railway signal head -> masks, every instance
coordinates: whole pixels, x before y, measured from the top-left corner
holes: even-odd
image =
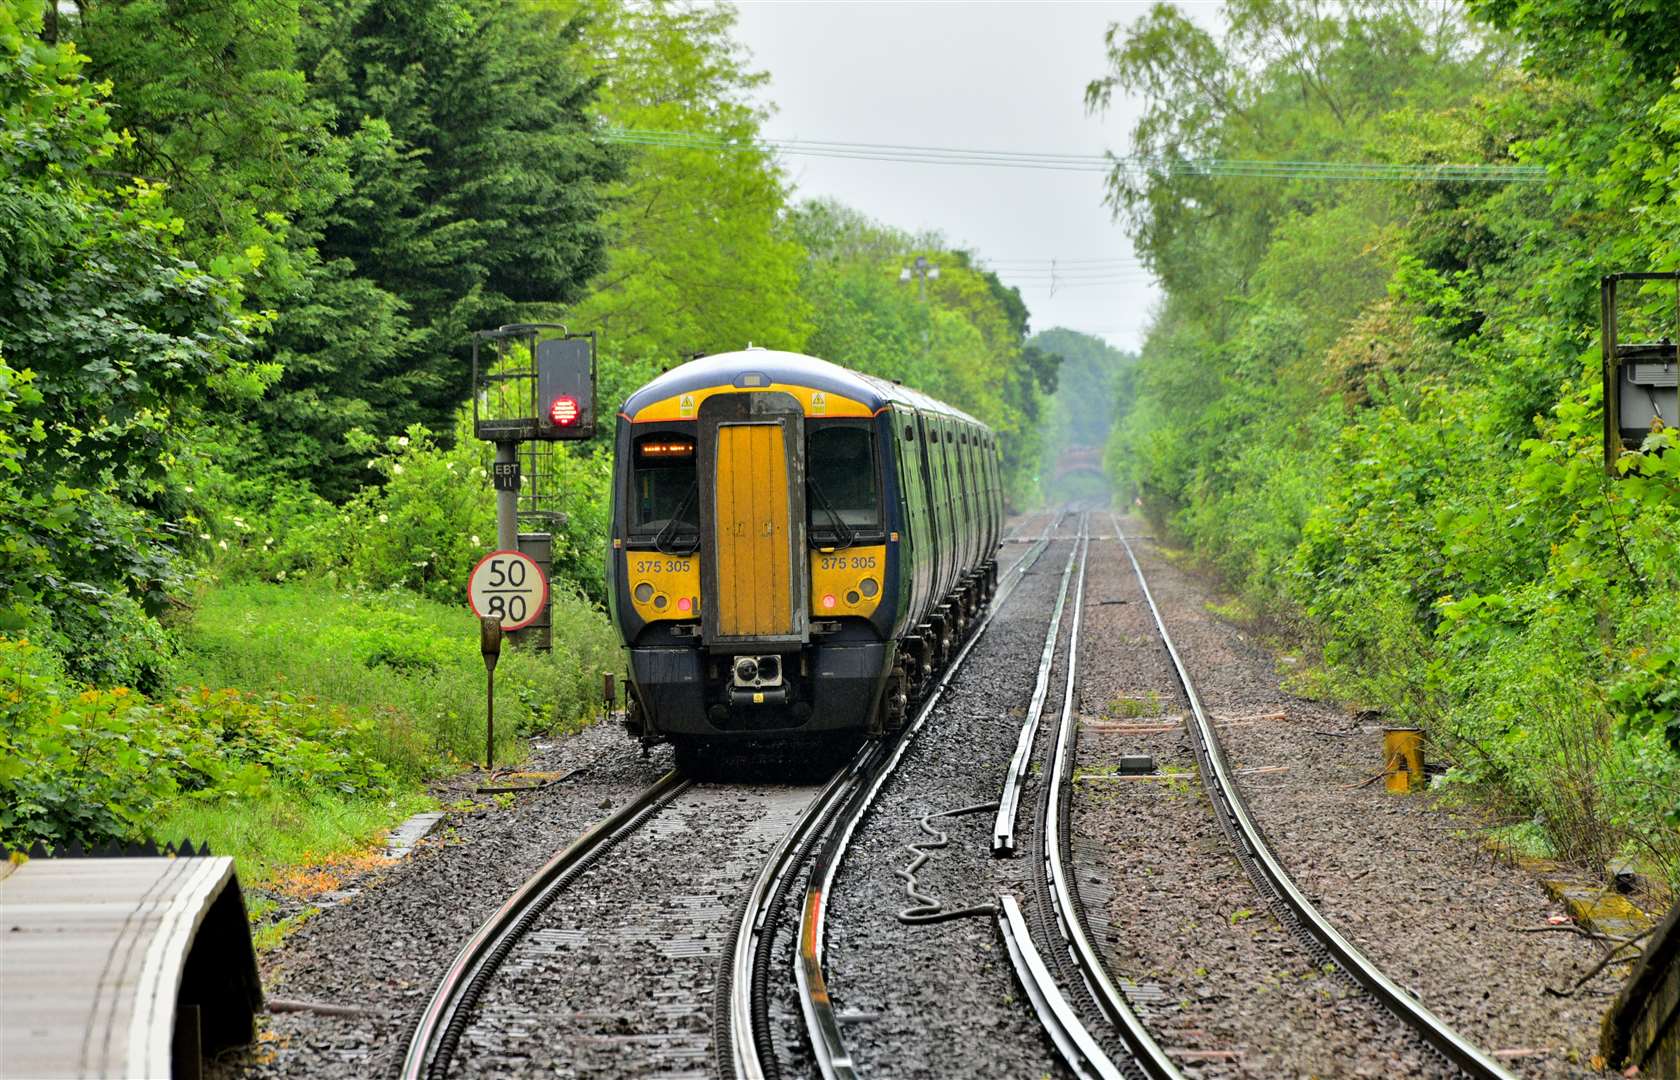
[[[504,444],[535,440],[589,439],[595,434],[595,339],[593,334],[572,335],[560,324],[520,323],[476,333],[473,338],[473,402],[475,435],[482,440]]]
[[[537,342],[535,358],[539,415],[537,437],[545,439],[586,439],[594,434],[594,374],[593,341],[586,338],[553,338]]]
[[[578,401],[569,395],[562,394],[553,398],[549,406],[548,415],[551,426],[558,428],[576,427],[581,417],[581,408]]]

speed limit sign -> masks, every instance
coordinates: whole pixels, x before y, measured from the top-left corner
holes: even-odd
[[[528,556],[518,551],[501,550],[489,553],[476,565],[469,578],[469,602],[473,612],[481,618],[497,617],[504,631],[518,630],[534,622],[542,613],[548,600],[549,588],[546,578],[538,564]]]

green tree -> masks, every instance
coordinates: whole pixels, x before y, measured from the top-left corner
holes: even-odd
[[[1026,307],[1016,290],[1004,287],[996,275],[977,266],[972,253],[949,250],[938,236],[914,236],[877,224],[855,211],[832,202],[816,201],[799,205],[791,216],[794,232],[809,253],[802,287],[816,316],[809,352],[873,375],[895,379],[971,413],[998,431],[1005,456],[1003,472],[1016,505],[1036,501],[1042,436],[1041,411],[1043,396],[1056,388],[1056,356],[1025,344],[1029,330]],[[939,277],[908,286],[900,281],[900,270],[922,255],[940,268]]]
[[[133,151],[132,139],[115,130],[105,101],[81,73],[86,60],[71,44],[44,39],[41,2],[8,0],[0,6],[0,262],[0,351],[27,360],[27,369],[0,368],[0,628],[27,630],[55,647],[82,677],[155,684],[168,651],[154,616],[182,581],[180,528],[169,521],[184,505],[170,469],[208,402],[261,392],[264,374],[241,360],[257,321],[241,312],[238,289],[179,257],[174,237],[184,228],[151,184],[121,182],[112,164]]]
[[[606,267],[585,297],[566,311],[569,324],[601,333],[603,399],[615,404],[658,372],[695,354],[728,351],[752,344],[798,351],[809,335],[809,307],[799,288],[804,252],[781,223],[788,196],[783,174],[769,154],[752,148],[767,114],[751,100],[766,78],[751,70],[732,34],[736,16],[731,6],[660,2],[642,5],[596,2],[581,5],[590,16],[585,35],[602,89],[596,110],[606,124],[619,128],[695,132],[733,141],[741,148],[732,152],[645,146],[634,148],[625,178],[610,190],[611,208],[602,222],[611,240]]]
[[[354,427],[391,436],[418,422],[446,437],[467,390],[465,342],[473,329],[549,314],[577,298],[605,261],[604,191],[624,169],[618,154],[597,136],[588,111],[599,84],[584,73],[578,40],[583,21],[492,0],[361,0],[348,4],[305,3],[298,49],[315,103],[331,112],[330,135],[346,144],[349,184],[321,208],[303,207],[297,227],[313,242],[321,264],[308,289],[284,314],[275,337],[276,355],[285,369],[278,391],[255,413],[256,429],[273,461],[340,498],[369,476],[343,436]]]

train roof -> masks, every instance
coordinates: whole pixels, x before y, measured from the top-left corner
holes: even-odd
[[[758,348],[752,348],[693,359],[667,371],[630,394],[620,412],[634,418],[643,407],[685,393],[716,386],[733,386],[741,373],[761,373],[769,383],[815,388],[860,402],[874,412],[892,404],[905,405],[924,412],[956,418],[980,426],[986,426],[967,413],[900,384],[846,368],[829,361],[799,353]]]

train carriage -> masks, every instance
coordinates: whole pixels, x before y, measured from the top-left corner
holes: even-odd
[[[630,656],[627,726],[643,742],[671,741],[682,751],[713,742],[771,736],[886,735],[902,726],[908,704],[946,661],[994,590],[1003,507],[997,437],[974,418],[912,390],[802,354],[750,349],[694,360],[662,375],[629,396],[618,417],[608,575],[613,619]]]

